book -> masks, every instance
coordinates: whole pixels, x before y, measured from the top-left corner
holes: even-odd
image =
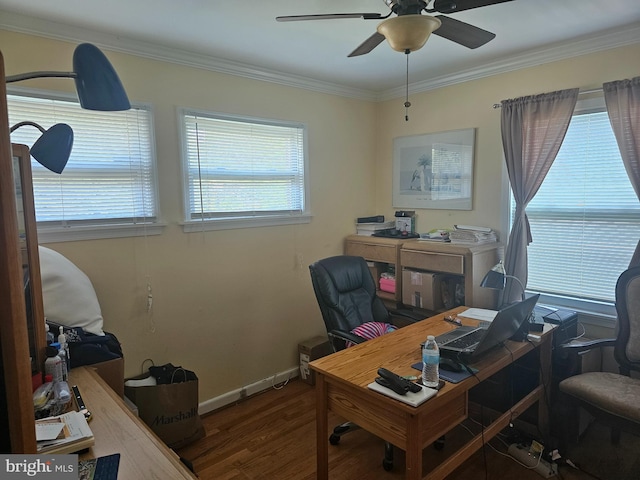
[[[76,411],[72,411],[61,415],[40,419],[36,421],[36,428],[37,450],[38,454],[46,453],[63,454],[73,453],[93,446],[95,442],[94,437],[85,417],[82,413]],[[59,433],[54,435],[55,430]]]
[[[93,480],[97,479],[104,480],[117,480],[120,457],[119,453],[114,454],[86,460],[79,461],[78,466],[79,480]]]
[[[358,217],[356,221],[358,223],[381,223],[385,222],[384,215],[374,215],[376,216],[364,217]]]
[[[371,235],[376,232],[393,228],[395,224],[394,221],[390,221],[386,222],[359,223],[356,224],[356,234],[361,235]]]

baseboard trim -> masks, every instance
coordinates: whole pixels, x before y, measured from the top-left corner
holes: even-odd
[[[276,374],[272,377],[266,378],[232,391],[223,394],[200,403],[198,411],[200,416],[220,408],[233,404],[246,398],[266,390],[274,386],[298,376],[299,374],[299,368],[295,367]]]

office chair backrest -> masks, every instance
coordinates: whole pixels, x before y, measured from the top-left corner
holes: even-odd
[[[349,331],[366,322],[389,322],[389,314],[382,301],[376,296],[376,286],[370,271],[365,260],[361,257],[341,255],[320,260],[309,266],[314,291],[328,332],[335,330]]]
[[[615,358],[619,365],[621,374],[629,375],[630,370],[640,371],[640,265],[629,269],[622,273],[618,279],[616,286],[616,307],[618,318],[618,330],[614,352]]]

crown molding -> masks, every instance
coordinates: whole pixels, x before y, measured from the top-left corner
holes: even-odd
[[[598,35],[592,35],[578,38],[571,42],[552,45],[542,49],[532,50],[478,66],[447,75],[440,76],[423,82],[414,82],[409,85],[410,93],[418,93],[492,76],[513,71],[562,60],[578,56],[640,43],[640,24],[637,23]],[[406,85],[384,91],[377,96],[377,100],[382,101],[405,96]]]
[[[0,29],[74,43],[91,42],[103,49],[169,63],[298,88],[334,95],[370,101],[383,101],[404,96],[406,87],[402,85],[395,88],[379,92],[354,88],[330,82],[321,81],[307,77],[289,74],[182,50],[54,22],[33,17],[0,11]],[[512,71],[618,47],[639,43],[640,35],[640,24],[636,23],[626,27],[620,28],[597,35],[582,37],[570,42],[556,44],[544,48],[527,51],[492,62],[435,78],[422,82],[414,82],[409,85],[410,93],[419,93]]]
[[[188,51],[91,30],[0,10],[0,29],[72,43],[90,42],[102,49],[180,65],[195,68],[293,87],[334,95],[371,101],[376,101],[377,92],[351,87],[292,74],[288,74],[251,65],[221,59]]]

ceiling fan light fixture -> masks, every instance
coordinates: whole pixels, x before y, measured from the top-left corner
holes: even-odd
[[[426,42],[432,32],[441,26],[441,21],[437,18],[429,15],[413,14],[409,14],[390,18],[380,23],[377,28],[378,33],[385,37],[392,49],[401,52],[415,51],[420,49]]]

